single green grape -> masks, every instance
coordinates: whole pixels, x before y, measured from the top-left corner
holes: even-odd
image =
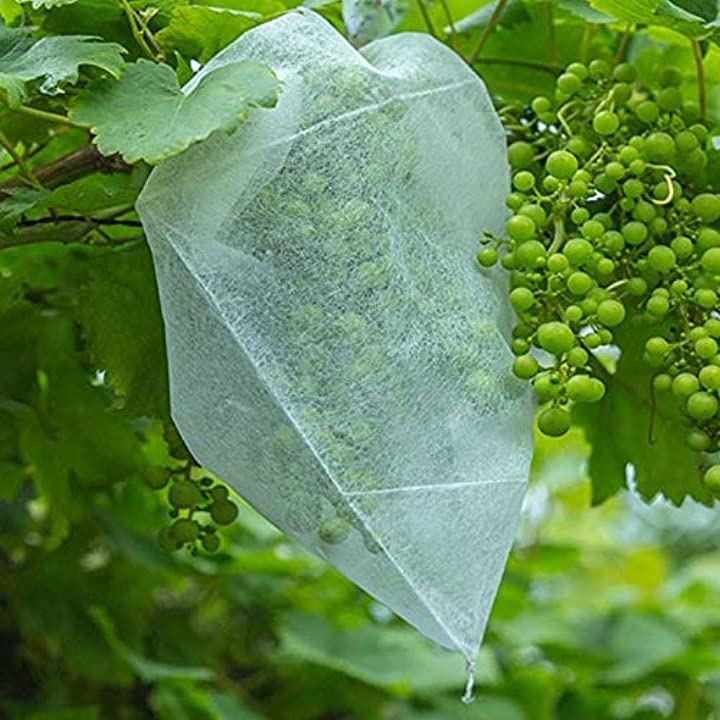
[[[566,151],[561,150],[550,153],[546,161],[546,169],[549,174],[560,180],[567,179],[571,177],[576,171],[578,167],[578,162],[574,155]]]
[[[608,327],[615,327],[624,321],[626,313],[624,305],[618,300],[609,299],[601,302],[598,306],[597,313],[599,321],[604,325]]]
[[[180,509],[187,509],[192,508],[202,503],[203,499],[202,493],[194,482],[186,479],[178,479],[171,487],[168,494],[168,500],[173,507]]]
[[[572,348],[576,343],[574,334],[572,330],[567,324],[556,321],[551,321],[541,325],[538,330],[538,341],[541,347],[548,352],[560,356]]]
[[[538,428],[544,434],[553,437],[559,437],[565,434],[569,429],[571,420],[570,415],[565,409],[558,407],[552,407],[542,411],[538,418]]]
[[[711,419],[717,413],[718,407],[718,399],[713,395],[704,391],[697,391],[688,398],[686,408],[687,412],[693,419],[702,421]]]
[[[605,385],[601,380],[587,375],[582,375],[578,374],[570,378],[567,383],[567,392],[570,399],[577,402],[588,403],[592,403],[597,402],[602,399],[605,394]]]

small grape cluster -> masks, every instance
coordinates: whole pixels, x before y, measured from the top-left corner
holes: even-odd
[[[199,546],[207,552],[216,552],[220,544],[216,526],[228,526],[238,517],[238,506],[230,499],[228,488],[207,477],[195,480],[192,473],[193,464],[189,464],[175,473],[165,468],[152,468],[145,472],[144,479],[146,484],[154,490],[163,490],[169,486],[167,493],[167,500],[172,507],[169,512],[172,522],[159,531],[158,539],[161,547],[168,551],[175,551],[187,546],[193,554],[197,554]],[[209,515],[210,520],[198,521],[197,514]]]
[[[571,404],[600,402],[606,393],[605,370],[592,351],[615,343],[619,326],[631,315],[652,329],[643,354],[653,376],[653,391],[673,393],[688,421],[687,441],[694,450],[716,453],[720,434],[720,321],[718,299],[720,272],[720,197],[709,184],[707,166],[712,146],[707,126],[697,120],[697,111],[683,103],[680,71],[670,66],[661,71],[657,89],[641,85],[635,66],[595,60],[588,65],[575,61],[557,78],[555,98],[537,96],[528,108],[505,108],[513,189],[506,202],[512,213],[502,238],[486,232],[476,258],[487,269],[499,262],[510,272],[510,301],[519,319],[513,331],[514,374],[531,382],[542,408],[537,420],[541,433],[561,437],[571,426]],[[706,469],[705,484],[720,492],[720,464]]]

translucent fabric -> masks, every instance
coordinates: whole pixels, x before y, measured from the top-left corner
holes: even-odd
[[[284,86],[277,109],[257,111],[234,135],[219,133],[154,169],[138,205],[154,257],[166,329],[173,418],[196,459],[214,471],[287,534],[328,561],[432,639],[471,658],[476,654],[516,527],[530,461],[532,413],[529,397],[510,374],[509,314],[501,281],[477,270],[473,256],[483,229],[501,229],[508,178],[503,131],[482,83],[454,53],[426,35],[405,34],[373,42],[359,52],[317,14],[295,11],[243,35],[195,76],[187,88],[212,69],[244,58],[263,61],[276,71]]]

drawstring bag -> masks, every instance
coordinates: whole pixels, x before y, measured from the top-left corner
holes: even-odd
[[[216,57],[187,84],[187,92],[210,70],[240,60],[260,60],[275,71],[284,88],[277,108],[257,111],[233,134],[220,132],[155,168],[140,199],[139,210],[154,257],[167,339],[173,418],[192,453],[288,535],[329,562],[432,639],[472,660],[477,652],[518,521],[531,455],[532,408],[528,395],[510,374],[509,313],[501,281],[477,270],[473,256],[483,230],[500,231],[505,221],[504,198],[509,184],[503,132],[482,81],[450,50],[427,35],[403,34],[372,42],[358,51],[317,14],[295,11],[244,34]]]

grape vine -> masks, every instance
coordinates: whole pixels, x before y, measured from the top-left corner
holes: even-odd
[[[696,109],[683,103],[680,71],[668,66],[660,74],[658,88],[641,85],[636,67],[626,62],[613,67],[601,59],[587,64],[572,62],[557,79],[555,97],[536,96],[527,108],[505,108],[513,189],[506,202],[512,213],[502,238],[486,232],[476,259],[483,269],[499,263],[510,273],[510,301],[517,317],[512,339],[513,373],[531,384],[541,406],[537,426],[543,434],[558,437],[569,431],[573,404],[602,402],[610,376],[596,350],[623,343],[615,336],[626,327],[653,327],[643,357],[651,372],[653,392],[674,394],[687,420],[687,441],[692,449],[710,454],[718,451],[720,434],[720,317],[718,299],[720,272],[720,197],[709,183],[707,169],[711,138]],[[720,493],[720,465],[703,464],[705,484]]]

